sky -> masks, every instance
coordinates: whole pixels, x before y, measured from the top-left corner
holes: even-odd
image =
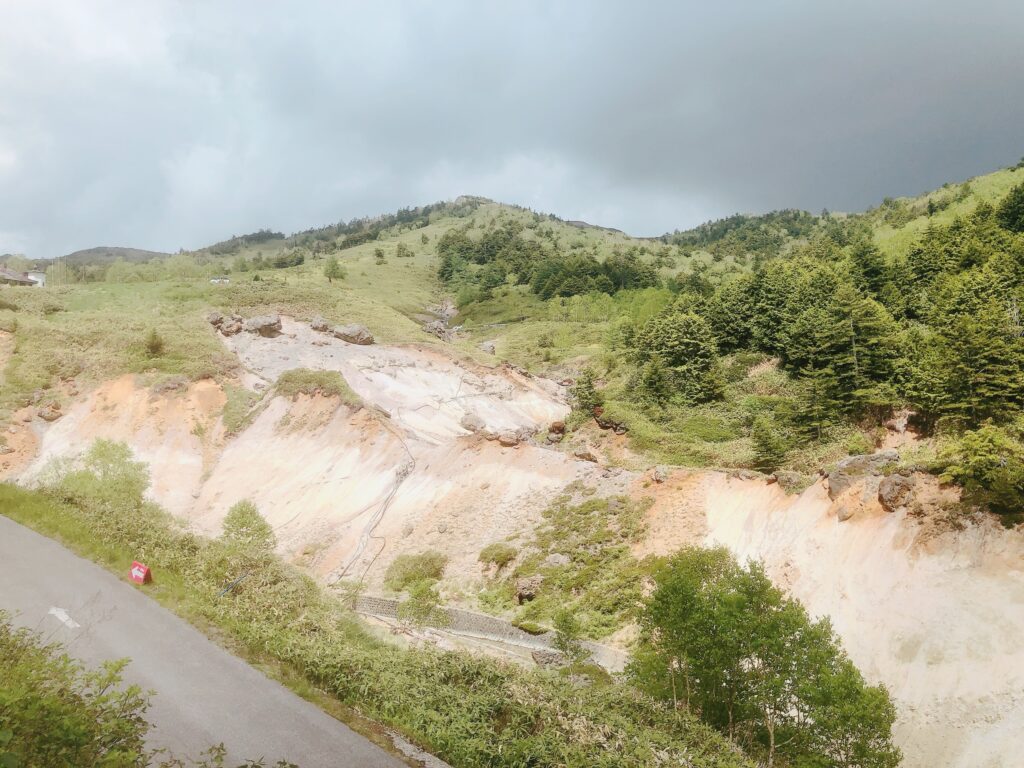
[[[844,2],[522,1],[216,2],[0,0],[0,250],[42,258],[102,244],[176,252],[265,227],[287,232],[472,194],[624,230],[633,235],[655,235],[740,212],[755,213],[790,207],[852,211],[1016,163],[1024,153],[1024,2],[903,0]]]

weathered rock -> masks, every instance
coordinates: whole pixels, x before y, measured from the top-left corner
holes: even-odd
[[[669,473],[668,468],[663,466],[656,466],[651,469],[651,478],[654,482],[659,484],[663,483],[667,480]]]
[[[207,321],[212,325],[216,326],[220,326],[223,322],[225,320],[225,316],[221,312],[217,311],[212,311],[206,315]]]
[[[243,326],[241,322],[233,319],[225,320],[219,327],[220,333],[225,336],[232,336],[237,334],[242,331]]]
[[[837,511],[837,520],[840,522],[844,522],[853,517],[854,511],[845,505],[841,505]]]
[[[878,501],[890,513],[902,506],[906,506],[912,496],[916,482],[914,478],[895,474],[883,478],[879,485],[878,492]]]
[[[479,415],[471,413],[466,413],[460,420],[460,425],[465,429],[471,432],[478,432],[485,428],[485,422]]]
[[[488,354],[495,355],[496,353],[496,345],[495,341],[489,340],[481,343],[478,348],[482,351]]]
[[[435,336],[444,341],[451,341],[452,332],[444,321],[435,319],[423,324],[422,329],[425,332]]]
[[[547,556],[543,562],[544,567],[561,567],[569,564],[571,560],[569,556],[563,553],[552,553]]]
[[[59,405],[51,404],[37,410],[37,414],[40,418],[46,421],[51,422],[59,419],[62,415],[60,411]]]
[[[598,460],[597,456],[588,448],[583,448],[575,451],[574,454],[575,457],[582,460],[596,463]]]
[[[374,343],[374,338],[365,326],[358,324],[350,324],[342,326],[336,326],[333,330],[333,335],[337,338],[352,344],[363,345],[370,345]]]
[[[536,598],[544,581],[544,577],[539,574],[526,577],[522,577],[516,580],[515,585],[517,603],[521,605],[525,602],[529,602]]]
[[[549,432],[557,434],[562,434],[565,432],[566,428],[564,421],[556,421],[551,424],[549,428]]]
[[[520,442],[520,438],[518,434],[514,432],[505,430],[499,433],[497,438],[500,445],[507,447],[517,446]]]
[[[553,444],[561,442],[565,435],[558,433],[549,432],[546,437],[547,442]]]
[[[255,333],[265,337],[273,337],[280,333],[282,328],[281,320],[279,314],[269,314],[267,315],[255,316],[245,321],[243,325],[243,330],[251,333]]]
[[[566,658],[559,652],[554,650],[545,650],[539,649],[531,651],[531,657],[538,667],[545,669],[554,669],[566,666],[567,662]]]
[[[897,451],[890,449],[871,454],[850,456],[838,462],[836,469],[828,474],[829,492],[830,499],[834,500],[853,485],[857,478],[866,474],[879,474],[884,466],[898,461],[899,455]]]
[[[326,319],[321,316],[315,316],[310,324],[311,330],[322,332],[328,332],[330,329],[330,325]]]
[[[888,449],[870,454],[848,456],[837,463],[837,470],[853,474],[879,473],[884,466],[899,461],[899,453],[893,449]]]

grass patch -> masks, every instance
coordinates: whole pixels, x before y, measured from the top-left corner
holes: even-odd
[[[428,551],[417,554],[400,555],[393,560],[385,573],[384,582],[389,589],[400,592],[417,583],[424,582],[435,582],[441,578],[448,561],[447,556],[435,551]]]
[[[513,561],[518,553],[518,550],[513,546],[505,542],[495,542],[486,546],[480,553],[478,559],[482,563],[495,565],[499,570],[503,568]]]
[[[544,513],[544,522],[539,528],[524,560],[500,589],[501,598],[496,594],[490,600],[492,607],[509,604],[514,581],[522,577],[540,575],[544,579],[537,598],[517,608],[513,621],[519,626],[551,626],[559,612],[569,610],[576,616],[582,636],[594,639],[605,637],[632,620],[642,597],[641,586],[649,567],[632,556],[630,547],[643,533],[643,506],[624,498],[592,498],[579,504],[573,504],[570,497],[562,497]]]
[[[259,394],[242,387],[226,383],[223,387],[226,399],[222,414],[222,420],[226,433],[230,436],[240,432],[251,423],[255,412],[254,407],[261,398]]]
[[[278,379],[275,387],[278,395],[294,398],[301,393],[310,396],[318,394],[328,397],[338,397],[346,404],[357,406],[362,404],[362,400],[351,388],[341,374],[335,371],[318,371],[307,369],[295,369],[284,372]]]

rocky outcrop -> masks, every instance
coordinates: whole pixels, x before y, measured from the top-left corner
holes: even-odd
[[[422,330],[444,341],[451,341],[453,332],[444,321],[436,319],[423,324]]]
[[[898,461],[899,455],[897,451],[889,449],[872,454],[850,456],[840,461],[834,470],[828,474],[829,498],[834,500],[851,487],[858,477],[870,474],[875,475],[880,474],[883,467]]]
[[[279,314],[268,314],[253,317],[245,321],[242,326],[242,329],[250,333],[258,334],[265,337],[272,337],[277,335],[281,332],[282,328],[281,320]]]
[[[517,579],[515,583],[516,599],[519,605],[531,601],[537,597],[544,580],[542,575],[536,574],[534,575]]]
[[[59,403],[51,403],[37,410],[38,417],[46,421],[51,422],[60,418],[62,414]]]
[[[507,447],[512,447],[517,446],[520,442],[520,436],[516,432],[507,430],[499,433],[497,438],[500,445]]]
[[[374,338],[366,326],[358,324],[349,324],[347,325],[334,327],[333,334],[336,338],[340,339],[348,343],[360,345],[370,345],[374,343]]]
[[[328,321],[320,315],[313,318],[310,324],[312,330],[320,332],[326,332],[330,331],[331,327]]]
[[[907,505],[913,495],[915,484],[915,478],[894,474],[881,479],[878,489],[878,500],[882,507],[889,512],[893,512],[897,509]]]
[[[469,431],[475,433],[483,430],[486,425],[483,419],[478,415],[471,413],[465,413],[460,420],[460,426]]]

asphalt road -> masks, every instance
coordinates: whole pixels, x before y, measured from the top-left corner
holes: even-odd
[[[147,718],[154,726],[150,740],[153,746],[169,748],[177,757],[194,757],[212,745],[223,742],[232,761],[263,757],[271,767],[277,759],[286,759],[304,768],[397,768],[407,765],[222,648],[139,591],[98,566],[75,555],[58,544],[0,515],[0,607],[14,614],[14,623],[33,628],[45,637],[65,643],[70,654],[90,664],[126,657],[131,659],[124,676],[126,681],[156,692]]]

